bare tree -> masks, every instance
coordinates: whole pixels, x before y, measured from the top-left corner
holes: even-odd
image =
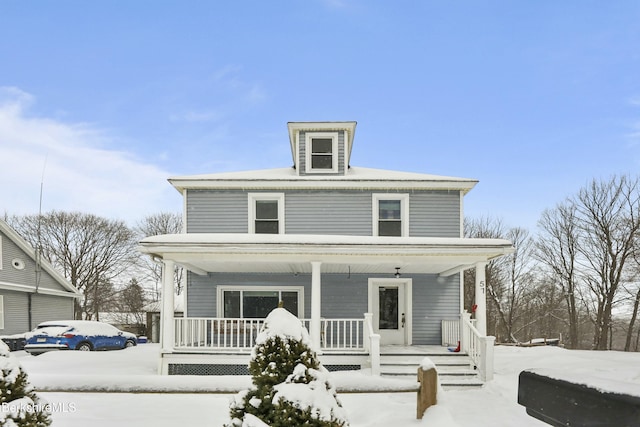
[[[75,212],[53,211],[42,215],[29,215],[21,217],[15,217],[12,223],[17,231],[35,247],[42,247],[42,256],[58,269],[85,296],[81,302],[76,301],[76,318],[92,318],[99,309],[105,297],[104,288],[128,268],[134,260],[135,248],[134,233],[121,221],[105,219],[94,215]]]
[[[183,229],[182,216],[177,213],[172,213],[165,212],[152,215],[146,217],[136,225],[135,231],[139,239],[150,236],[168,234],[176,234],[181,233]],[[159,285],[162,279],[162,266],[147,255],[141,255],[139,262],[141,268],[146,279],[154,284],[153,297],[154,300],[158,300],[159,294]],[[184,273],[182,268],[176,267],[175,273],[176,293],[180,294],[182,290],[183,277]]]
[[[579,230],[575,211],[575,207],[571,201],[557,205],[554,209],[544,211],[538,223],[539,230],[536,248],[535,257],[552,271],[551,277],[561,289],[566,305],[568,318],[569,336],[569,348],[579,348],[579,317],[578,313],[579,309],[576,302],[578,279],[577,263],[579,239]]]
[[[531,264],[533,243],[528,231],[519,227],[509,229],[506,238],[513,243],[515,251],[505,257],[507,262],[507,280],[503,289],[502,296],[497,305],[503,308],[501,315],[506,334],[510,338],[512,342],[519,342],[514,333],[524,327],[515,328],[518,323],[522,324],[522,316],[529,312],[522,309],[529,306],[535,292],[535,284],[533,274],[533,268]]]
[[[610,345],[610,333],[613,309],[618,300],[618,292],[628,273],[629,263],[637,243],[640,227],[640,191],[638,179],[624,175],[605,181],[594,180],[587,186],[580,190],[574,200],[581,234],[579,249],[588,275],[587,283],[596,302],[593,321],[596,329],[594,334],[593,349],[607,349]]]

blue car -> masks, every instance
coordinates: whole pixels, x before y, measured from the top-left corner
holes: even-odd
[[[70,321],[50,321],[41,323],[32,331],[26,334],[26,344],[24,348],[29,354],[36,355],[55,350],[72,350],[87,351],[123,349],[137,345],[137,339],[134,334],[122,331],[111,325],[96,321],[72,320]]]

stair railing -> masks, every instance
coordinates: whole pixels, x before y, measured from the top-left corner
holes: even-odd
[[[370,357],[371,371],[371,375],[380,375],[380,335],[374,332],[373,323],[373,313],[365,313],[364,316],[364,331],[364,346]]]
[[[489,381],[493,379],[494,363],[494,351],[495,337],[491,336],[484,336],[480,334],[471,321],[469,312],[462,313],[461,332],[461,350],[469,355],[475,367],[479,372],[481,380],[485,381]]]

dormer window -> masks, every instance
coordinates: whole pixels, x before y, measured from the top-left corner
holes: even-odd
[[[338,171],[338,132],[315,132],[306,134],[306,164],[308,173],[329,173]]]

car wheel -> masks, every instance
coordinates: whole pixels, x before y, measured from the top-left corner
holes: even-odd
[[[135,342],[131,340],[127,340],[125,344],[125,348],[129,348],[135,346]]]
[[[76,350],[81,351],[91,351],[92,349],[92,348],[91,344],[87,342],[82,342],[84,343],[80,343],[76,348]]]

